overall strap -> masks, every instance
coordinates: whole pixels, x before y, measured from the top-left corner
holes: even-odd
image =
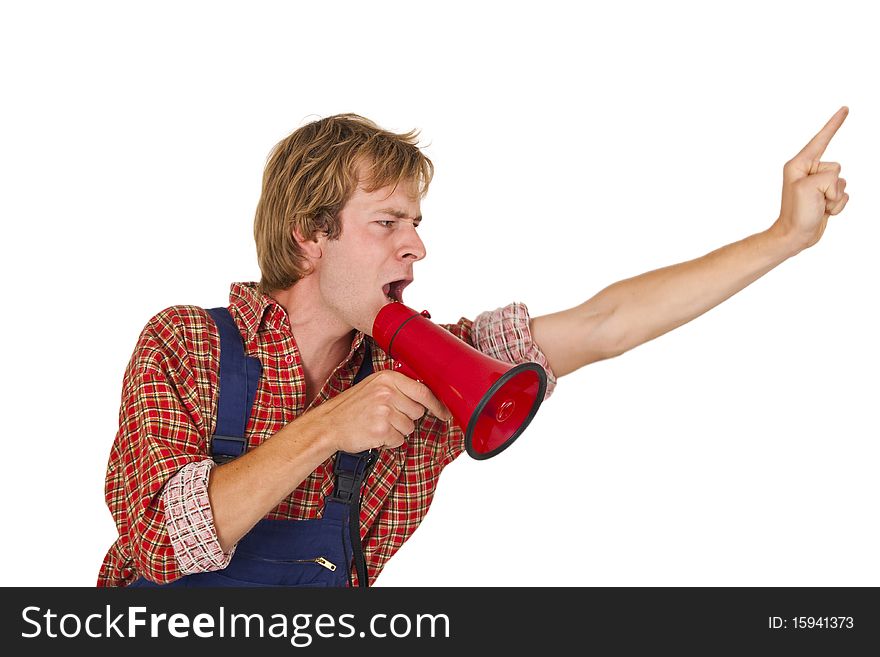
[[[210,448],[212,458],[218,463],[225,463],[243,454],[246,450],[245,430],[255,398],[258,383],[262,369],[258,358],[245,356],[243,339],[227,308],[214,308],[207,310],[216,324],[220,337],[220,364],[217,421]]]
[[[364,587],[368,586],[368,576],[360,536],[360,516],[361,490],[365,479],[378,457],[378,451],[373,449],[357,453],[337,452],[334,467],[335,482],[332,498],[349,505],[349,531],[359,586]],[[373,372],[371,341],[365,336],[365,353],[363,362],[353,382],[354,386]]]

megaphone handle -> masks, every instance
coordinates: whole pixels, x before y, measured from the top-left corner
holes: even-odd
[[[398,360],[393,360],[394,363],[392,367],[393,370],[401,373],[410,378],[414,379],[420,383],[424,383],[414,371],[402,362]]]

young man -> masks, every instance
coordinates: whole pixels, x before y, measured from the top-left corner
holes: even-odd
[[[379,309],[401,296],[426,248],[416,232],[421,219],[419,203],[430,183],[434,167],[415,145],[416,133],[395,135],[356,115],[337,115],[303,126],[277,145],[269,158],[254,224],[262,280],[258,283],[233,284],[228,315],[191,306],[175,306],[156,315],[143,330],[125,374],[119,430],[111,452],[106,481],[106,499],[120,534],[102,564],[98,585],[366,585],[415,530],[429,508],[441,470],[464,450],[463,436],[446,407],[424,385],[392,370],[391,360],[368,337]],[[697,317],[821,238],[829,216],[838,214],[849,200],[838,164],[821,162],[821,155],[848,113],[843,107],[784,169],[781,213],[769,229],[696,259],[615,283],[575,308],[533,319],[520,302],[444,328],[488,355],[513,363],[536,361],[547,371],[549,396],[557,378],[593,362],[617,356]],[[251,360],[239,389],[248,401],[236,412],[247,449],[231,461],[218,447],[226,440],[218,427],[230,423],[222,391],[234,389],[220,361],[238,345]]]

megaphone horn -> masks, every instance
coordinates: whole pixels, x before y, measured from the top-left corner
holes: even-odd
[[[485,355],[432,322],[427,311],[419,313],[399,302],[390,302],[383,307],[374,320],[373,339],[396,363],[395,369],[426,384],[451,411],[455,422],[464,432],[466,450],[471,457],[481,460],[495,456],[508,447],[525,429],[535,415],[544,398],[547,382],[546,371],[536,363],[510,364]]]

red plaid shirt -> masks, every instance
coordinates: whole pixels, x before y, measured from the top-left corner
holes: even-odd
[[[220,553],[205,489],[210,466],[209,443],[215,427],[219,365],[219,335],[207,311],[193,306],[173,306],[153,317],[142,332],[124,375],[118,434],[111,450],[105,485],[105,498],[120,535],[105,557],[98,578],[98,586],[121,586],[141,576],[165,584],[187,573],[224,568],[232,554]],[[415,432],[398,448],[383,450],[362,492],[361,534],[370,582],[374,582],[385,563],[413,533],[429,509],[441,470],[464,450],[462,431],[426,413],[416,424]],[[235,283],[230,290],[230,312],[245,341],[245,354],[259,358],[263,369],[246,433],[250,449],[256,447],[304,412],[305,380],[285,309],[272,298],[257,291],[254,283]],[[548,372],[548,397],[555,381],[543,355],[531,340],[528,328],[528,312],[523,304],[513,304],[470,320],[462,317],[456,325],[441,325],[467,343],[496,358],[515,363],[531,360],[541,363]],[[333,484],[332,459],[328,459],[266,517],[270,519],[307,519],[319,517]],[[349,388],[364,356],[363,332],[356,332],[349,354],[312,402],[313,407]],[[373,371],[391,369],[392,361],[374,344]]]

